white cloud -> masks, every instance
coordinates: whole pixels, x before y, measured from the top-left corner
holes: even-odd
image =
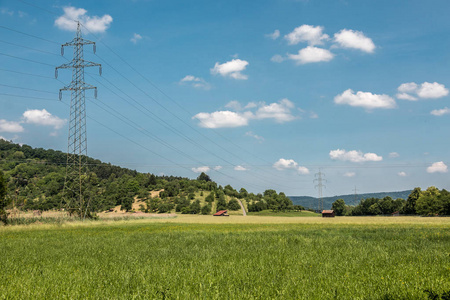
[[[411,95],[407,93],[397,93],[396,95],[397,99],[403,100],[416,101],[418,100],[418,98]]]
[[[266,37],[270,38],[274,40],[278,38],[280,36],[280,32],[279,30],[275,30],[273,33],[267,34],[266,33]]]
[[[374,153],[363,153],[360,151],[353,150],[351,151],[347,151],[343,149],[338,149],[336,150],[331,150],[329,154],[330,158],[334,160],[348,161],[358,163],[372,161],[382,161],[383,158]]]
[[[343,174],[345,175],[343,176],[348,177],[353,177],[357,174],[354,172],[347,172]]]
[[[219,166],[215,166],[213,169],[216,171],[218,171],[223,168],[222,166],[218,165]]]
[[[249,131],[245,133],[245,136],[248,136],[253,138],[259,141],[260,143],[264,141],[264,138],[263,137],[253,133],[252,131]]]
[[[326,34],[322,34],[323,28],[322,26],[313,26],[305,24],[295,28],[292,32],[288,34],[284,37],[288,42],[288,44],[293,45],[297,44],[301,42],[307,42],[311,46],[323,44],[323,40],[326,40],[330,37]]]
[[[0,119],[0,132],[16,133],[25,131],[21,124],[19,122],[9,121],[2,119]]]
[[[368,110],[379,108],[386,109],[391,109],[396,107],[396,103],[394,99],[389,96],[384,94],[380,95],[376,94],[373,94],[369,92],[364,92],[358,91],[355,95],[353,90],[349,89],[345,91],[340,95],[337,95],[334,99],[335,104],[347,104],[351,106],[358,107],[362,107]]]
[[[272,103],[268,105],[264,105],[257,110],[255,114],[255,118],[260,119],[274,119],[277,123],[282,123],[291,121],[295,119],[290,110],[296,106],[288,99],[283,99],[276,103]]]
[[[80,21],[88,31],[95,33],[102,33],[106,31],[109,27],[113,20],[113,19],[110,15],[106,14],[101,17],[97,16],[87,16],[87,10],[81,8],[77,8],[72,6],[68,6],[63,8],[64,14],[55,20],[55,26],[63,30],[73,31],[77,31],[77,23],[74,21]]]
[[[234,59],[223,64],[219,64],[219,62],[216,62],[214,68],[210,69],[212,75],[220,74],[220,75],[225,77],[229,77],[240,80],[244,80],[248,79],[248,76],[241,73],[241,71],[244,71],[249,63],[247,61],[239,59]]]
[[[143,38],[140,34],[134,33],[132,38],[129,40],[135,44],[140,40]]]
[[[205,173],[209,171],[211,169],[207,166],[199,166],[201,167],[196,167],[192,168],[192,171],[196,173],[200,173],[205,172]]]
[[[232,111],[228,110],[224,111],[218,111],[211,113],[202,112],[195,115],[192,119],[197,119],[200,121],[199,126],[207,128],[239,127],[243,126],[247,126],[250,120],[274,119],[273,120],[278,123],[282,123],[295,120],[297,117],[293,115],[291,111],[296,107],[289,99],[283,99],[275,103],[267,104],[263,102],[258,103],[250,102],[242,109],[246,110],[241,112],[242,106],[238,101],[231,101],[226,106],[239,112]],[[254,112],[248,110],[256,108],[258,109]]]
[[[278,54],[277,54],[273,56],[272,55],[271,61],[274,62],[280,63],[284,61],[285,59],[284,57]]]
[[[449,95],[449,90],[442,84],[435,82],[431,83],[425,82],[419,85],[413,81],[409,83],[403,83],[396,89],[400,92],[396,96],[398,99],[414,101],[418,100],[417,96],[418,97],[424,99],[434,99],[443,97]]]
[[[258,104],[254,102],[250,102],[243,108],[245,109],[249,109],[254,108],[258,106]]]
[[[225,105],[225,107],[233,110],[238,111],[242,110],[242,106],[241,105],[238,101],[234,100],[231,101]]]
[[[299,173],[302,174],[309,174],[309,172],[310,172],[308,168],[301,166],[299,166],[297,162],[292,159],[285,159],[281,158],[276,162],[274,163],[273,167],[278,170],[294,169],[295,170]]]
[[[352,30],[343,29],[334,35],[334,40],[340,47],[345,48],[357,49],[369,53],[373,53],[375,49],[375,45],[371,39],[367,37],[360,31],[356,31]]]
[[[34,109],[36,110],[28,110],[23,113],[23,118],[25,123],[27,123],[46,126],[51,126],[55,128],[53,129],[59,129],[65,125],[66,121],[65,119],[61,119],[58,117],[53,115],[44,109],[40,110]]]
[[[247,168],[246,168],[242,166],[238,165],[239,166],[235,166],[234,169],[234,170],[239,171],[247,171]]]
[[[448,95],[449,94],[449,90],[445,88],[445,86],[436,82],[431,83],[427,82],[423,82],[417,92],[418,96],[421,98],[440,98]]]
[[[429,173],[447,173],[448,171],[447,165],[442,161],[438,162],[436,162],[434,163],[425,170]]]
[[[405,93],[409,93],[416,92],[418,85],[416,83],[412,82],[408,83],[404,83],[400,85],[397,89],[400,92]]]
[[[441,116],[446,114],[450,114],[450,109],[446,107],[442,109],[440,109],[434,110],[429,113],[433,115],[436,116]]]
[[[305,175],[310,173],[309,169],[305,167],[301,166],[300,165],[297,169],[298,173],[301,174]]]
[[[208,83],[202,78],[196,77],[192,75],[188,75],[186,76],[180,80],[180,84],[189,84],[193,87],[202,89],[209,90],[211,87],[212,86]]]
[[[14,15],[14,11],[10,10],[7,8],[1,8],[0,12],[2,13],[0,14],[6,14],[10,16],[13,16]]]
[[[299,50],[298,54],[288,54],[288,58],[295,61],[298,64],[302,64],[322,62],[327,62],[333,59],[335,55],[328,50],[311,46],[309,46],[300,50]]]
[[[319,118],[318,114],[314,112],[310,112],[310,117],[311,119],[315,119]]]
[[[218,111],[211,113],[199,113],[192,118],[200,120],[199,126],[206,128],[212,128],[237,127],[244,126],[248,125],[249,118],[246,115],[230,111]]]
[[[403,171],[396,173],[399,175],[397,176],[404,177],[408,175]]]
[[[393,152],[389,153],[389,158],[396,158],[400,156],[397,152]]]

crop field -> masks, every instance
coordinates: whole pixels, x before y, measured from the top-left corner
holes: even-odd
[[[117,299],[358,299],[428,299],[433,293],[440,297],[450,291],[450,218],[388,217],[360,217],[327,219],[307,217],[276,217],[250,216],[244,217],[181,216],[174,218],[145,219],[114,221],[79,222],[0,227],[0,299],[94,299],[98,298]]]

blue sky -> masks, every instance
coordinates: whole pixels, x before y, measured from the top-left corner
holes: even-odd
[[[64,91],[62,101],[58,101],[58,90],[71,81],[71,70],[60,70],[58,80],[54,79],[54,68],[72,59],[72,49],[66,47],[64,58],[60,54],[60,45],[71,40],[75,33],[74,18],[82,21],[84,38],[97,42],[97,54],[88,45],[85,50],[85,59],[103,64],[102,77],[95,68],[86,69],[86,82],[98,87],[98,99],[94,100],[92,91],[87,91],[88,154],[103,161],[146,172],[195,178],[204,170],[218,183],[257,192],[272,188],[290,195],[317,195],[313,181],[319,169],[326,175],[325,196],[351,193],[356,186],[358,193],[401,190],[434,185],[440,188],[450,188],[448,168],[450,111],[448,83],[450,27],[448,1],[216,1],[40,1],[37,5],[27,1],[2,0],[0,7],[0,137],[36,147],[50,148],[66,151],[70,94]]]

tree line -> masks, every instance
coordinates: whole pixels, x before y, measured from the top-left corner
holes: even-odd
[[[338,199],[332,204],[332,208],[337,215],[341,216],[345,215],[350,216],[379,215],[390,215],[396,213],[406,215],[420,215],[425,216],[450,215],[450,192],[444,189],[440,190],[433,186],[422,191],[421,188],[417,187],[412,191],[406,200],[399,198],[395,200],[388,196],[381,199],[377,198],[371,198],[363,199],[355,206],[346,205],[344,199]]]

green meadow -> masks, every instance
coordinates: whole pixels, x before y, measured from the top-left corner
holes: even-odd
[[[49,225],[9,226],[0,228],[0,299],[7,299],[213,299],[428,299],[432,292],[440,297],[450,291],[450,218],[398,218],[398,222],[391,218],[336,218],[332,220],[317,218],[278,218],[249,216],[245,217],[207,217],[195,219],[184,218],[86,222]]]

